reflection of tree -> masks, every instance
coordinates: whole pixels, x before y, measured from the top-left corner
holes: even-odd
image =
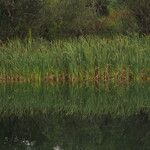
[[[122,118],[114,119],[110,121],[106,124],[104,123],[109,116],[98,117],[94,117],[82,118],[78,116],[70,116],[66,117],[65,115],[61,114],[53,115],[55,114],[43,115],[39,114],[32,116],[28,114],[21,118],[15,117],[10,117],[1,119],[0,124],[0,135],[1,139],[0,144],[0,150],[3,146],[5,150],[9,142],[14,145],[19,146],[19,143],[14,144],[14,140],[16,137],[20,140],[36,141],[35,146],[37,150],[41,149],[48,150],[58,146],[65,150],[77,150],[81,149],[92,150],[106,149],[110,150],[131,149],[147,149],[150,145],[148,141],[150,134],[149,128],[150,126],[150,121],[141,114],[137,116],[134,116],[126,118]],[[5,146],[2,144],[5,137],[8,137],[8,142]]]

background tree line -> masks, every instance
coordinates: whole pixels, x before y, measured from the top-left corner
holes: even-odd
[[[105,34],[103,35],[112,34],[129,34],[135,32],[142,34],[150,34],[150,0],[0,0],[0,39],[4,40],[16,37],[25,38],[29,32],[29,30],[32,34],[32,36],[37,36],[45,38],[49,40],[56,38],[77,36],[89,34]]]

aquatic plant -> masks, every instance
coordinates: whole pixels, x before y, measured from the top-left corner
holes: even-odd
[[[118,81],[143,80],[149,80],[149,75],[150,62],[149,58],[150,54],[150,36],[144,37],[133,36],[131,37],[121,36],[117,36],[110,38],[105,38],[94,36],[89,37],[82,37],[78,39],[59,40],[50,42],[41,39],[33,40],[35,39],[30,40],[30,44],[27,40],[22,41],[18,39],[8,42],[0,46],[0,82],[5,81],[18,81],[22,82],[41,81],[76,81],[91,80]]]

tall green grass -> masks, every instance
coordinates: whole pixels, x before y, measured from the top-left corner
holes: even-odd
[[[22,41],[18,39],[5,43],[0,46],[0,74],[1,78],[8,76],[18,76],[29,77],[34,76],[34,78],[40,80],[44,77],[45,78],[51,78],[55,79],[60,78],[64,79],[73,78],[88,79],[92,77],[101,76],[109,76],[108,78],[112,76],[114,77],[119,75],[124,76],[129,77],[129,74],[133,75],[133,78],[138,78],[139,74],[144,73],[145,77],[149,73],[150,63],[150,37],[140,37],[136,36],[130,37],[122,36],[118,36],[110,38],[102,38],[95,36],[86,37],[77,39],[59,40],[51,42],[46,41],[41,39],[33,40],[35,39],[26,40]]]

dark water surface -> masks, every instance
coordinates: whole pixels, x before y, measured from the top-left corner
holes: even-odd
[[[106,85],[102,84],[98,85],[86,84],[80,84],[68,85],[64,84],[46,85],[16,84],[14,85],[9,84],[5,85],[0,85],[0,150],[150,150],[150,92],[149,84],[136,84],[117,86],[119,85]]]

